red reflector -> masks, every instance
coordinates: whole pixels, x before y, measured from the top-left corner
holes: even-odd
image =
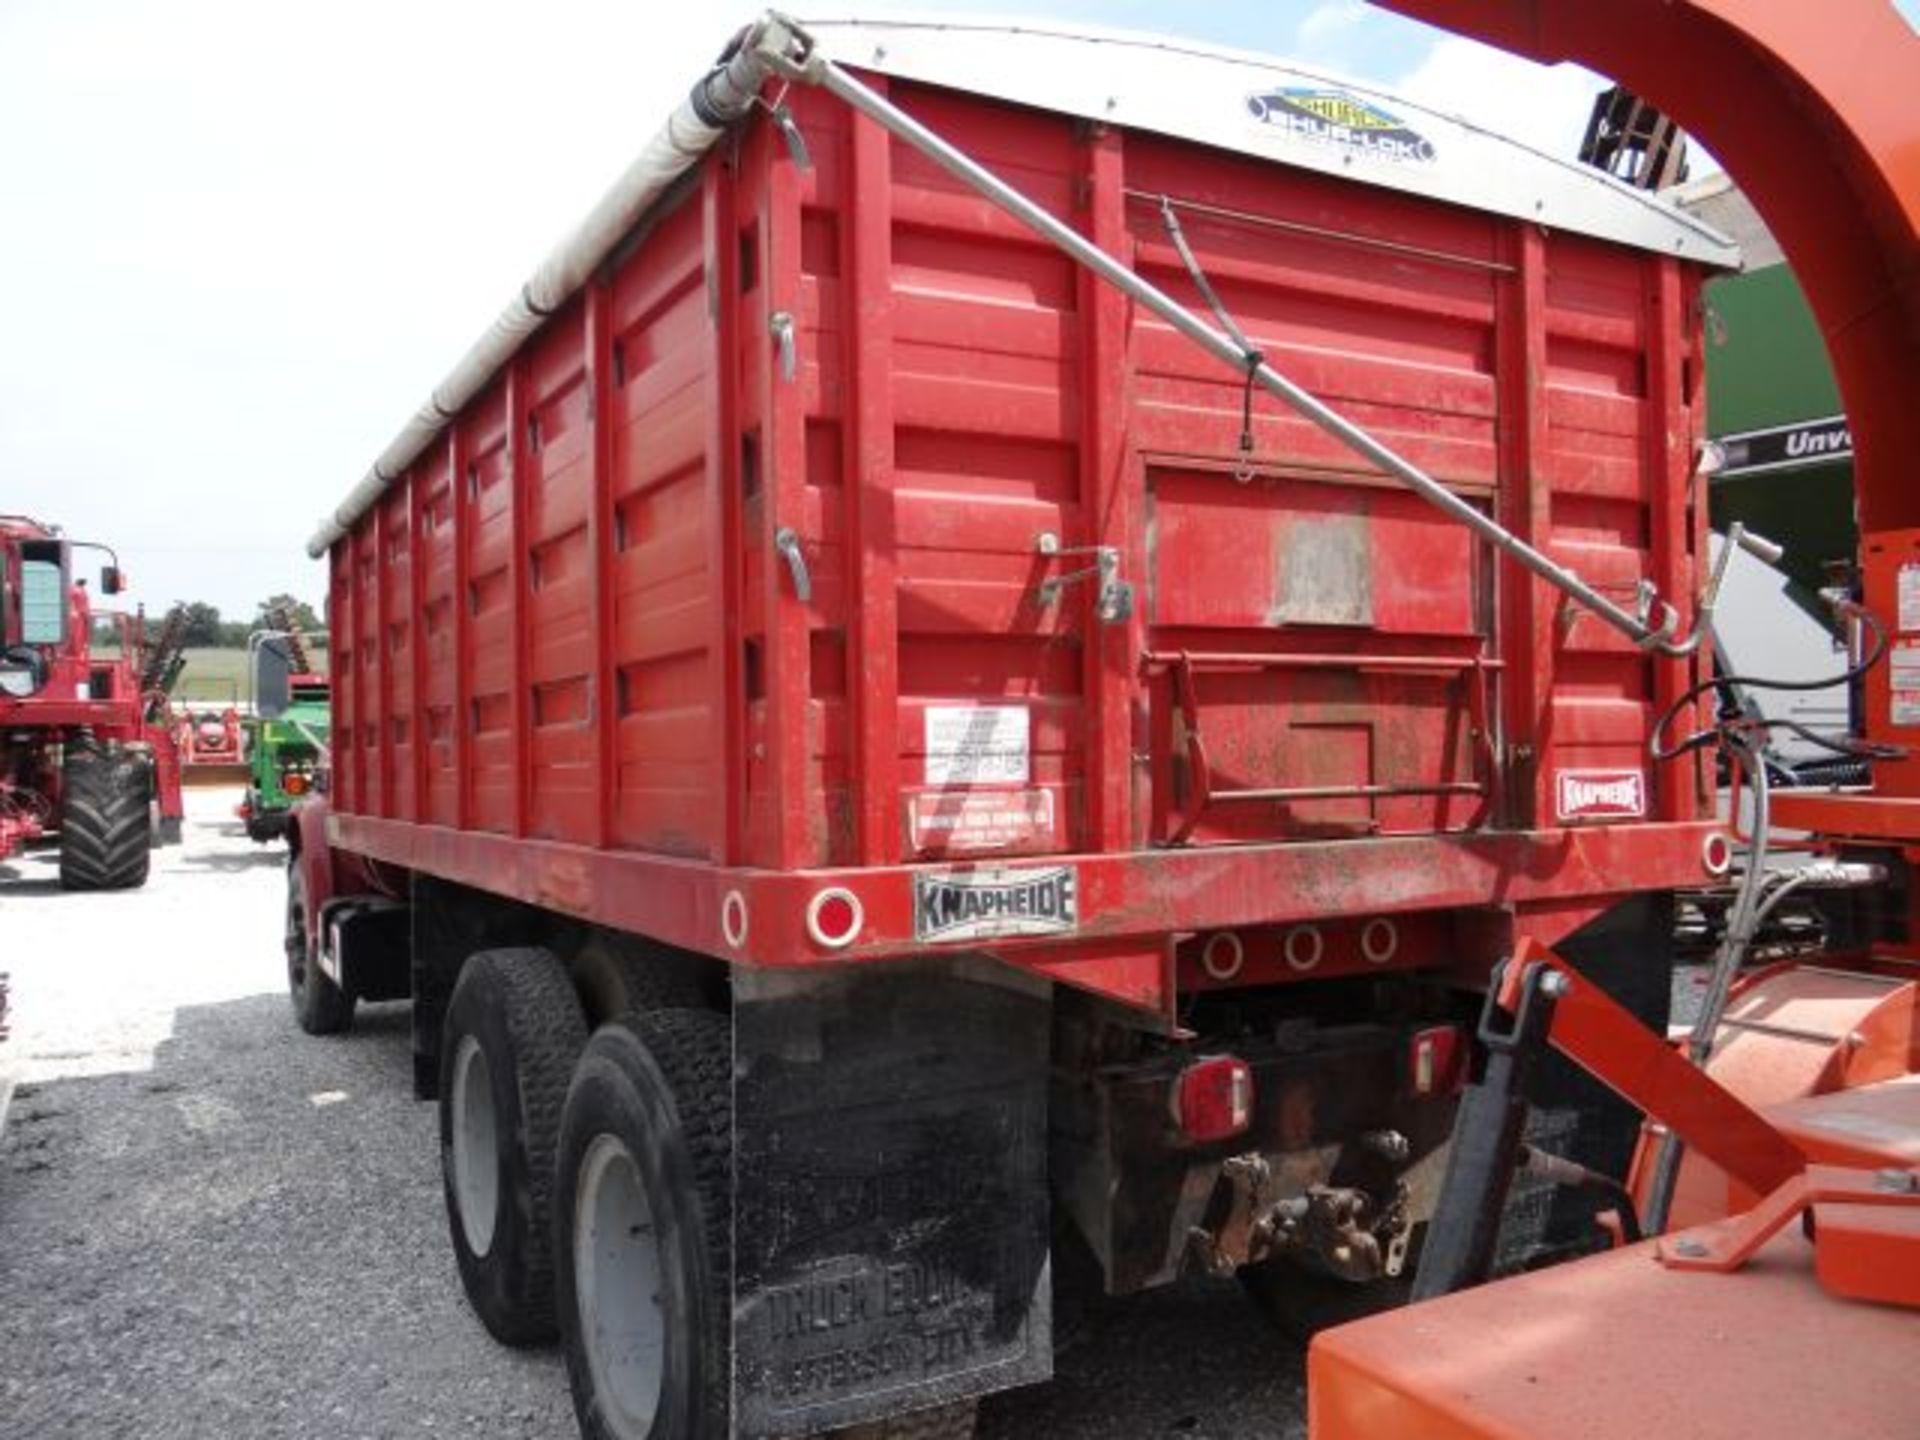
[[[852,901],[844,895],[833,894],[824,898],[816,913],[816,920],[819,928],[827,937],[840,938],[850,932],[857,920]]]
[[[1413,1093],[1422,1096],[1458,1093],[1464,1086],[1466,1078],[1465,1051],[1461,1031],[1452,1025],[1423,1029],[1413,1035],[1409,1049],[1409,1062]]]
[[[295,773],[283,776],[282,786],[285,792],[291,795],[302,795],[309,789],[309,779],[304,775]]]
[[[831,888],[816,893],[809,904],[806,915],[807,932],[816,943],[830,949],[840,949],[850,944],[857,938],[864,921],[863,909],[857,897],[847,889]]]
[[[1223,1139],[1246,1131],[1252,1119],[1253,1083],[1250,1067],[1238,1057],[1208,1057],[1189,1066],[1178,1075],[1173,1096],[1174,1118],[1184,1136],[1193,1142],[1207,1142]]]

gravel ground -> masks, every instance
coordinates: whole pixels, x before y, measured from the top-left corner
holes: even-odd
[[[60,893],[50,854],[0,864],[0,961],[13,977],[13,1038],[0,1047],[0,1087],[18,1081],[0,1150],[0,1440],[208,1437],[573,1436],[564,1372],[554,1351],[511,1352],[492,1342],[465,1308],[444,1227],[433,1108],[413,1102],[405,1007],[364,1008],[351,1036],[320,1041],[299,1035],[286,1011],[278,957],[283,852],[251,846],[232,817],[232,792],[192,792],[184,844],[161,852],[144,891],[87,898]],[[1301,1355],[1264,1328],[1232,1286],[1194,1283],[1105,1313],[1060,1361],[1054,1384],[989,1400],[979,1429],[985,1440],[1179,1436],[1199,1440],[1291,1440],[1305,1433]]]

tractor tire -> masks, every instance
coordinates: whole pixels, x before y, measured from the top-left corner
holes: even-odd
[[[99,891],[137,888],[146,882],[149,866],[149,803],[152,791],[150,767],[141,756],[99,749],[91,745],[70,747],[63,763],[63,795],[60,828],[59,878],[63,889],[71,891]]]
[[[722,1440],[730,1434],[732,1271],[732,1095],[731,1026],[727,1016],[691,1009],[622,1016],[600,1027],[586,1046],[568,1091],[558,1150],[554,1240],[562,1343],[580,1434],[587,1440]]]
[[[467,1298],[489,1332],[502,1343],[520,1347],[549,1341],[556,1332],[553,1232],[554,1157],[570,1075],[588,1036],[579,1001],[561,962],[547,949],[532,947],[477,952],[462,965],[445,1014],[438,1090],[443,1182],[451,1237]]]
[[[318,1036],[344,1032],[351,1026],[355,1002],[317,964],[306,920],[305,884],[298,857],[294,857],[289,864],[284,931],[284,943],[290,1001],[298,1026],[308,1034]]]

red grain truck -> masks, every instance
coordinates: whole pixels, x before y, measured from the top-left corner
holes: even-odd
[[[1415,106],[1260,58],[1131,37],[905,21],[798,26],[770,16],[735,45],[318,532],[336,655],[330,793],[297,812],[286,919],[290,993],[307,1030],[344,1029],[358,999],[411,999],[418,1093],[439,1100],[451,1237],[474,1308],[509,1343],[561,1334],[587,1435],[801,1435],[923,1411],[964,1433],[977,1397],[1051,1372],[1051,1276],[1084,1267],[1116,1294],[1166,1283],[1191,1267],[1242,1274],[1275,1307],[1333,1290],[1391,1295],[1431,1209],[1487,973],[1524,936],[1555,944],[1646,1019],[1665,1020],[1673,890],[1724,870],[1730,856],[1696,762],[1648,760],[1651,719],[1695,679],[1711,600],[1696,460],[1703,276],[1736,258],[1722,238],[1639,191]],[[1635,1121],[1564,1075],[1536,1142],[1620,1170]],[[1592,1202],[1547,1192],[1509,1222],[1521,1250],[1582,1243]]]

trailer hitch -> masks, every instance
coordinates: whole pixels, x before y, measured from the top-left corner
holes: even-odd
[[[766,65],[790,81],[819,86],[875,122],[1210,353],[1410,489],[1435,507],[1649,652],[1684,658],[1699,652],[1711,631],[1712,609],[1703,596],[1691,631],[1679,636],[1680,618],[1672,603],[1650,595],[1635,612],[1533,546],[1276,369],[1251,346],[1214,327],[824,55],[800,24],[772,12],[755,37]],[[1735,542],[1760,557],[1778,559],[1778,548],[1749,535]]]

